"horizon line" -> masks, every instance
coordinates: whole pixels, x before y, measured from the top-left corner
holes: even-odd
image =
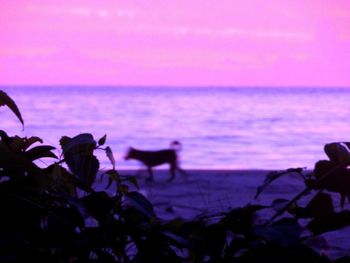
[[[107,84],[0,84],[0,88],[5,87],[10,88],[8,87],[19,88],[23,87],[40,88],[50,88],[48,87],[65,88],[73,87],[80,88],[140,88],[165,88],[169,89],[186,88],[200,89],[219,88],[227,89],[232,88],[279,88],[283,89],[298,88],[304,89],[307,88],[314,89],[312,88],[323,89],[349,89],[350,85],[348,86],[332,86],[302,85],[304,86],[298,85],[280,85],[282,86],[274,85],[240,85],[242,86],[236,85],[142,85],[144,84],[136,85],[129,85]]]

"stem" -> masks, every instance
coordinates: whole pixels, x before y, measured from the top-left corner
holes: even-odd
[[[273,223],[272,222],[272,221],[285,212],[289,209],[289,207],[304,195],[310,191],[311,189],[312,191],[312,187],[307,187],[303,190],[290,201],[286,205],[284,208],[276,212],[271,218],[267,224]]]
[[[289,207],[304,195],[314,188],[310,186],[308,186],[297,195],[283,207],[284,208],[280,210],[275,213],[266,224],[267,225],[271,224],[277,217],[281,215],[289,209]],[[344,165],[339,164],[327,172],[318,179],[317,178],[316,183],[318,183],[325,179],[337,169],[343,166]]]

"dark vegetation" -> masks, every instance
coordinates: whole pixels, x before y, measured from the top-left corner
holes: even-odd
[[[331,260],[320,251],[307,245],[307,241],[315,236],[350,225],[350,211],[343,209],[344,204],[350,200],[350,173],[347,167],[350,163],[349,143],[333,143],[325,145],[325,151],[330,159],[317,162],[313,171],[307,173],[299,168],[270,173],[262,186],[258,187],[257,196],[261,194],[270,183],[286,174],[297,173],[305,180],[305,189],[291,200],[277,199],[270,205],[248,205],[232,209],[213,215],[201,215],[192,220],[176,219],[164,222],[155,214],[152,204],[141,194],[134,190],[137,185],[137,179],[131,176],[122,176],[117,172],[111,148],[105,146],[106,136],[95,140],[91,134],[80,134],[72,138],[64,136],[60,139],[61,155],[57,157],[52,146],[43,144],[42,138],[11,136],[4,131],[0,132],[0,262],[148,262],[260,262],[307,262],[311,263],[336,262],[350,262],[346,257]],[[108,187],[115,188],[114,195],[95,190],[94,184],[99,170],[99,162],[94,153],[98,150],[103,150],[111,163],[111,169],[102,174],[108,178]],[[23,124],[22,117],[15,103],[2,91],[0,97],[0,105],[9,107]],[[256,220],[256,214],[263,209],[272,209],[274,214],[268,221]],[[341,206],[338,212],[333,206],[334,193],[338,193]],[[303,207],[298,204],[307,194],[310,200]],[[38,163],[43,157],[50,164]]]

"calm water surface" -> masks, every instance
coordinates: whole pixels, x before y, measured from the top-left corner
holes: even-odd
[[[349,109],[350,89],[289,88],[150,88],[85,87],[2,87],[16,102],[22,113],[25,123],[24,132],[11,112],[1,107],[2,128],[12,135],[30,136],[35,135],[43,138],[45,142],[57,146],[61,135],[74,136],[83,132],[92,133],[97,139],[107,133],[107,143],[114,151],[119,168],[139,168],[139,163],[132,161],[124,162],[123,157],[128,147],[133,146],[137,148],[153,150],[168,147],[170,141],[176,139],[182,142],[181,161],[183,168],[216,169],[281,169],[299,166],[311,168],[317,160],[326,158],[322,148],[325,143],[336,141],[350,141]],[[102,167],[108,167],[108,160],[102,156]]]

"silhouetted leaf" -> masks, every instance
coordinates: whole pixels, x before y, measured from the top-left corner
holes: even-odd
[[[106,215],[110,214],[111,210],[114,208],[115,204],[112,198],[108,196],[108,194],[104,192],[100,191],[101,192],[95,192],[91,193],[87,196],[81,199],[85,205],[85,206],[90,214],[94,217],[98,219],[104,218]]]
[[[143,214],[149,218],[155,217],[156,215],[154,211],[153,205],[150,202],[150,201],[141,194],[137,192],[133,191],[126,194],[125,195],[126,201],[129,206],[133,207]]]
[[[337,142],[335,143],[329,143],[324,146],[324,150],[327,155],[330,159],[331,161],[335,162],[340,165],[347,166],[350,164],[350,151],[346,144],[345,143]]]
[[[178,246],[189,248],[192,247],[192,243],[190,242],[186,239],[180,236],[175,234],[168,231],[163,231],[162,234],[168,238],[176,242]]]
[[[90,188],[94,182],[96,178],[99,167],[99,162],[95,156],[90,154],[81,154],[83,155],[76,154],[70,155],[70,154],[65,157],[65,159],[67,164],[71,172],[77,175],[84,187]]]
[[[107,135],[106,134],[98,140],[98,145],[100,146],[104,145],[106,141]]]
[[[24,149],[27,149],[28,148],[33,144],[37,142],[43,143],[43,140],[40,138],[35,136],[31,136],[33,137],[30,137],[25,140],[26,142]]]
[[[47,217],[46,222],[45,229],[48,233],[51,238],[51,242],[54,242],[57,246],[62,246],[66,244],[71,241],[75,234],[75,228],[77,227],[84,228],[85,224],[84,220],[78,210],[74,207],[52,207],[50,212]]]
[[[275,199],[272,204],[273,209],[276,211],[280,211],[284,209],[286,205],[290,204],[289,203],[289,200],[280,198],[279,199]]]
[[[324,251],[328,249],[329,247],[329,245],[327,240],[324,236],[318,235],[320,236],[315,236],[309,237],[303,241],[303,245],[304,244],[311,248],[316,249],[320,251]]]
[[[135,186],[138,189],[139,188],[138,181],[136,176],[130,176],[124,175],[122,176],[121,177],[121,181],[124,182],[128,182]]]
[[[22,124],[22,126],[24,126],[24,122],[22,118],[21,114],[16,104],[5,92],[0,90],[0,106],[7,106],[17,117]]]
[[[56,158],[57,160],[57,156],[53,153],[50,151],[55,149],[55,147],[44,145],[42,146],[37,146],[26,151],[25,154],[29,160],[36,160],[42,158]]]
[[[112,165],[113,169],[115,169],[115,161],[113,153],[110,147],[109,146],[105,148],[105,150],[106,154]]]
[[[267,208],[269,206],[255,205],[247,205],[247,206],[240,208],[235,208],[230,211],[226,215],[221,221],[225,226],[233,232],[236,233],[241,233],[245,234],[251,231],[252,226],[254,221],[254,216],[257,211]]]
[[[221,256],[226,242],[226,230],[225,225],[219,222],[219,223],[210,224],[205,227],[201,232],[199,236],[200,241],[198,245],[200,251],[203,247],[205,250],[207,255],[208,255],[212,258],[214,262],[217,262]]]
[[[322,217],[317,217],[308,223],[307,228],[315,234],[320,234],[331,231],[338,230],[350,225],[350,211],[346,210],[345,210],[338,213],[334,213],[328,216]]]
[[[52,178],[54,183],[54,187],[59,190],[69,194],[69,196],[75,197],[76,195],[76,187],[78,184],[78,180],[63,167],[55,163],[48,167],[47,169],[52,169],[51,172]]]
[[[87,209],[85,205],[83,200],[76,197],[74,197],[70,196],[66,198],[66,199],[69,205],[76,207],[76,208],[82,216],[82,217],[86,218],[91,215],[87,212]]]
[[[266,227],[260,226],[255,227],[254,230],[255,234],[268,240],[272,240],[285,245],[292,245],[298,243],[301,234],[302,228],[295,219],[289,218],[283,218],[280,220],[275,222],[269,226]]]
[[[66,137],[68,136],[63,136],[60,141],[61,147],[62,145],[63,154],[70,153],[75,153],[90,152],[96,147],[96,143],[92,135],[91,134],[83,133],[85,134],[80,134],[72,138]]]
[[[274,181],[280,177],[287,174],[294,173],[302,174],[303,168],[291,168],[281,171],[275,171],[269,172],[266,176],[265,181],[264,179],[264,184],[260,186],[257,188],[257,192],[254,198],[256,199],[266,188],[269,185]]]
[[[83,133],[85,134],[80,134],[72,138],[65,136],[61,137],[60,143],[62,147],[65,160],[69,168],[80,180],[87,188],[91,187],[96,178],[96,175],[99,168],[99,162],[95,156],[93,155],[93,151],[96,147],[96,143],[91,134]]]
[[[108,189],[114,181],[115,182],[118,184],[120,181],[120,177],[119,173],[115,170],[109,170],[107,171],[102,174],[102,179],[104,175],[108,175],[108,183],[106,187],[106,189]]]
[[[313,198],[308,204],[305,208],[304,215],[304,217],[327,217],[335,213],[333,206],[332,199],[330,195],[325,193],[319,192]]]
[[[16,135],[16,136],[11,137],[11,141],[9,145],[10,145],[10,146],[13,151],[18,151],[16,152],[22,151],[25,147],[26,143],[26,139],[24,138],[22,138]]]
[[[124,184],[120,184],[119,186],[118,184],[118,193],[123,194],[123,195],[129,192],[129,186]]]
[[[350,198],[350,171],[345,167],[337,165],[337,163],[331,161],[325,160],[319,160],[315,165],[313,176],[317,179],[316,180],[312,179],[306,180],[305,183],[310,187],[314,189],[325,189],[333,192],[337,192],[341,194],[341,203],[343,207],[346,198]]]
[[[60,142],[61,147],[62,149],[66,148],[68,144],[71,140],[73,138],[71,138],[67,136],[62,136],[59,142]]]
[[[5,131],[1,130],[0,131],[0,135],[1,141],[8,145],[10,143],[11,139],[11,137],[9,137]]]
[[[99,167],[99,162],[95,156],[91,155],[85,155],[87,156],[82,156],[78,159],[80,160],[78,165],[76,166],[78,167],[77,174],[81,181],[85,183],[88,187],[91,187],[95,180]]]

